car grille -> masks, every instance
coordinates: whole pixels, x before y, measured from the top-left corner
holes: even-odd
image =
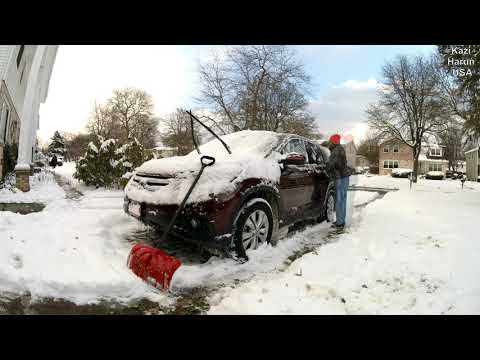
[[[145,175],[147,174],[136,174],[133,180],[135,182],[145,187],[145,185],[153,187],[163,186],[167,186],[170,182],[170,178],[171,180],[173,178],[169,176],[155,175],[151,174]]]

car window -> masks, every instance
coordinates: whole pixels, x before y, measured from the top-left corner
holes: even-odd
[[[302,139],[294,138],[289,141],[285,146],[282,152],[282,154],[294,153],[298,153],[304,155],[307,163],[308,161],[308,157],[304,142]]]
[[[317,164],[318,159],[318,155],[316,150],[312,144],[308,142],[305,142],[306,146],[307,153],[308,157],[308,162],[311,164]]]
[[[325,154],[320,147],[321,146],[315,145],[314,146],[318,155],[317,160],[317,164],[325,164]]]

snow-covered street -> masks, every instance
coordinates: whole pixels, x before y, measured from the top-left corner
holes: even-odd
[[[342,234],[332,236],[328,223],[313,225],[289,235],[275,247],[265,245],[249,253],[250,261],[242,265],[232,260],[213,257],[205,263],[185,262],[175,275],[172,284],[172,293],[161,293],[149,287],[133,274],[126,266],[127,255],[133,244],[130,239],[134,233],[144,231],[143,225],[123,213],[123,191],[87,188],[72,178],[74,163],[67,163],[53,171],[83,195],[72,199],[55,181],[52,174],[39,174],[32,182],[32,191],[27,194],[9,194],[5,191],[0,192],[1,201],[41,202],[47,205],[41,212],[22,215],[6,211],[0,212],[0,293],[29,294],[33,299],[52,298],[64,299],[79,305],[99,302],[103,300],[127,303],[133,300],[148,299],[164,307],[173,306],[179,293],[186,289],[210,288],[205,300],[209,305],[209,314],[437,314],[480,313],[479,257],[478,226],[472,219],[480,213],[480,184],[467,182],[463,190],[459,181],[446,180],[440,181],[422,179],[410,190],[408,180],[381,176],[354,176],[351,182],[354,186],[399,189],[385,194],[363,191],[349,191],[351,226]]]

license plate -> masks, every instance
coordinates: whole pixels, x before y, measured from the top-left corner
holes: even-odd
[[[138,203],[131,202],[128,207],[128,210],[130,214],[136,217],[141,217],[141,205]]]

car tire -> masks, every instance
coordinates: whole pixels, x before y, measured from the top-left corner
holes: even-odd
[[[245,251],[252,248],[255,249],[261,244],[266,243],[270,243],[274,225],[272,210],[270,206],[262,199],[257,199],[260,201],[248,201],[252,204],[246,206],[241,209],[235,224],[233,241],[234,249],[237,257],[245,261],[249,261]]]
[[[327,222],[334,223],[336,220],[335,205],[336,207],[335,195],[333,191],[330,191],[327,196],[327,200],[325,201],[325,205],[323,211],[323,219],[327,221]]]

